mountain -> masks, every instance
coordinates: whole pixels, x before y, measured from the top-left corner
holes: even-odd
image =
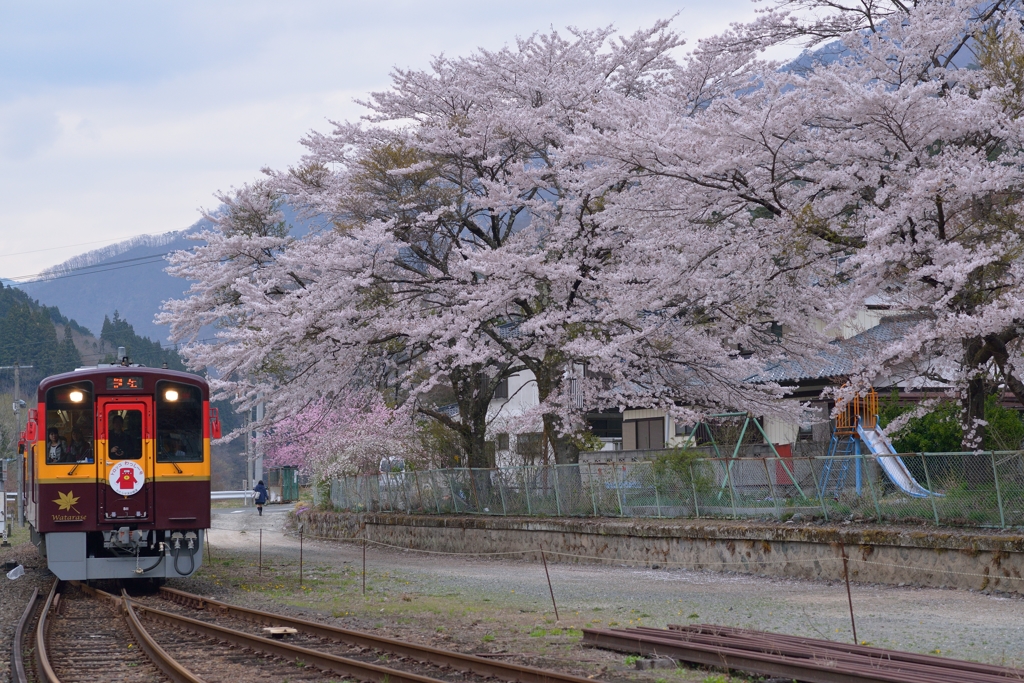
[[[165,273],[167,254],[196,246],[185,236],[203,228],[202,220],[187,230],[152,236],[139,236],[123,242],[79,255],[45,271],[33,282],[18,285],[25,293],[49,306],[55,306],[90,330],[102,330],[105,318],[114,318],[115,312],[123,319],[131,320],[136,332],[141,336],[166,342],[168,329],[152,322],[164,300],[182,297],[189,283]]]
[[[137,334],[167,344],[169,328],[152,322],[164,301],[183,297],[189,286],[189,282],[169,275],[163,270],[167,267],[166,256],[174,251],[191,249],[199,243],[186,237],[210,226],[204,218],[185,230],[156,235],[143,235],[106,247],[84,253],[46,270],[34,281],[27,283],[4,282],[17,287],[46,306],[55,307],[90,330],[102,330],[105,318],[113,319],[116,311],[123,320],[130,320]],[[301,237],[309,232],[312,222],[300,220],[290,207],[284,206],[282,211],[294,237]]]

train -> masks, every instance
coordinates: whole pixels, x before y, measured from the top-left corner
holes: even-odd
[[[208,382],[195,374],[136,365],[119,349],[120,363],[94,366],[45,378],[39,385],[37,409],[30,410],[20,444],[24,509],[31,536],[53,574],[62,580],[151,579],[156,581],[193,575],[203,563],[203,542],[210,525],[210,439],[221,438],[217,411],[210,406]]]

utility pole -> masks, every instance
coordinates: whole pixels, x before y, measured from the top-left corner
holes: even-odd
[[[20,438],[22,431],[21,407],[25,405],[20,399],[20,369],[32,369],[33,365],[23,365],[17,363],[11,366],[0,366],[0,370],[14,370],[14,395],[13,408],[16,418],[16,436]],[[24,456],[18,452],[15,444],[15,454],[17,462],[17,495],[16,500],[18,524],[24,527],[23,489],[24,483]]]

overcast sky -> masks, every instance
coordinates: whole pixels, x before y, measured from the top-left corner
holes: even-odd
[[[534,32],[573,25],[588,29],[612,24],[626,33],[678,12],[675,26],[690,43],[753,17],[755,6],[747,0],[614,0],[483,2],[449,1],[387,2],[144,1],[73,0],[66,2],[0,0],[0,277],[27,276],[90,249],[139,234],[156,234],[185,228],[199,219],[198,208],[215,206],[213,193],[246,183],[264,166],[285,167],[303,154],[298,141],[309,129],[329,130],[328,120],[356,119],[362,112],[352,100],[387,86],[389,72],[394,66],[423,68],[434,54],[463,55],[480,46],[495,48]]]

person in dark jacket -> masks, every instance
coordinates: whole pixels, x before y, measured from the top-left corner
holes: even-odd
[[[253,490],[256,495],[255,498],[255,502],[259,515],[262,516],[263,506],[267,501],[269,493],[268,490],[264,484],[263,480],[260,480]]]

